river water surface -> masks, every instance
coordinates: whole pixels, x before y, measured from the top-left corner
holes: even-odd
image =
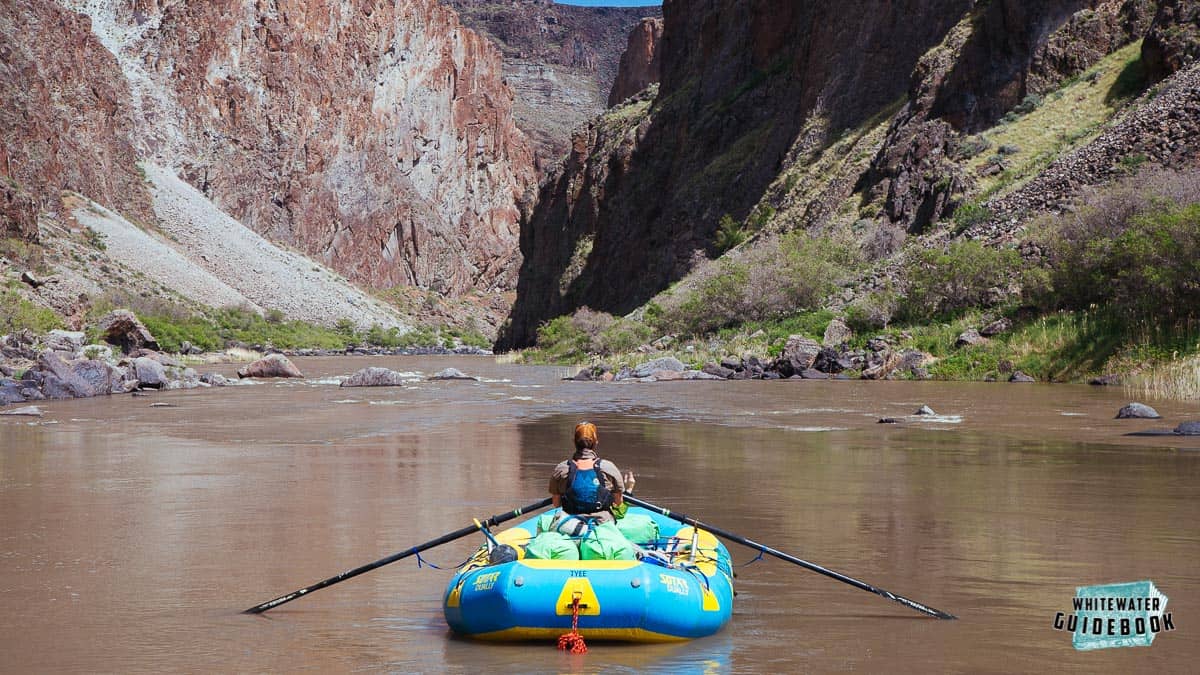
[[[44,418],[0,418],[0,672],[823,672],[1194,671],[1200,655],[1200,439],[1126,436],[1200,417],[1197,405],[1152,402],[1164,421],[1112,420],[1126,396],[1119,390],[1057,385],[819,382],[679,382],[648,385],[563,382],[564,369],[498,365],[490,357],[296,359],[307,379],[265,382],[210,390],[46,403]],[[592,645],[587,655],[565,655],[549,644],[491,645],[455,639],[442,620],[440,603],[449,572],[400,561],[254,617],[240,610],[544,496],[550,467],[569,453],[572,426],[583,418],[599,424],[601,455],[638,474],[638,495],[960,617],[954,622],[929,619],[875,595],[771,558],[740,568],[733,621],[716,637],[675,645]],[[1069,634],[1051,629],[1055,612],[1069,612],[1076,586],[1151,579],[1168,598],[1175,628],[1148,647],[1075,652]],[[415,373],[406,388],[341,389],[337,379],[372,364]],[[426,552],[428,562],[452,567],[482,542],[473,536]],[[426,382],[417,378],[450,365],[483,378],[482,382]],[[730,543],[737,564],[752,562],[755,553]],[[942,415],[931,419],[907,416],[924,403]],[[884,416],[904,419],[898,426],[875,423]]]

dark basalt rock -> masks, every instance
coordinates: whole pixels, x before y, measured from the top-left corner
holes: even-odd
[[[1178,435],[1191,436],[1200,436],[1200,421],[1188,421],[1180,424],[1174,429],[1174,433]]]

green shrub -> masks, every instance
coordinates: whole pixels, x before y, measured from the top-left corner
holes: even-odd
[[[975,202],[964,202],[955,209],[952,219],[955,224],[954,233],[959,234],[974,226],[985,223],[991,219],[993,215],[990,209],[982,204]]]
[[[3,289],[0,293],[0,334],[5,334],[21,330],[27,329],[39,334],[55,329],[64,327],[63,321],[54,311],[37,305],[23,297],[16,291],[9,289]]]
[[[743,243],[746,239],[747,235],[741,224],[734,220],[729,214],[726,214],[720,219],[713,245],[718,253],[723,253]]]
[[[876,291],[864,296],[857,298],[845,308],[845,321],[848,327],[856,334],[860,335],[886,329],[897,312],[898,302],[896,295],[889,291]]]
[[[591,344],[591,336],[573,323],[571,315],[562,315],[542,324],[537,331],[537,346],[544,354],[547,360],[562,362],[566,361],[575,362],[585,359],[588,354]]]
[[[953,242],[944,250],[928,249],[919,251],[906,262],[904,273],[909,286],[907,295],[900,303],[899,312],[907,319],[921,321],[954,314],[968,308],[988,306],[993,299],[993,288],[1005,287],[1021,266],[1021,259],[1016,250],[988,248],[975,241],[966,240]]]

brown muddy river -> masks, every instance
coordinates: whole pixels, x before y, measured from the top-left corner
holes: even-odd
[[[297,358],[308,379],[196,391],[44,404],[42,419],[0,417],[0,672],[661,672],[665,673],[1191,671],[1200,657],[1200,439],[1130,437],[1124,434],[1200,418],[1200,405],[1153,402],[1164,421],[1116,421],[1112,416],[1128,399],[1121,390],[1042,385],[830,382],[683,382],[648,385],[561,382],[564,369],[497,365],[489,358]],[[566,655],[550,644],[494,645],[454,639],[442,619],[440,600],[450,573],[403,560],[254,617],[240,610],[544,496],[550,466],[567,455],[572,424],[586,418],[599,424],[601,455],[638,472],[638,495],[958,616],[960,621],[936,621],[866,592],[771,558],[741,568],[733,622],[715,637],[669,646],[593,644],[587,655]],[[1055,612],[1069,611],[1076,586],[1151,579],[1168,598],[1176,630],[1159,634],[1151,647],[1076,652],[1069,634],[1051,629]],[[484,378],[480,383],[415,381],[403,388],[340,389],[336,379],[371,364],[427,375],[449,365]],[[481,541],[474,536],[425,553],[428,561],[453,566]],[[926,419],[906,417],[923,403],[943,416]],[[754,552],[731,544],[736,564],[751,562]],[[881,416],[905,417],[900,425],[876,424]]]

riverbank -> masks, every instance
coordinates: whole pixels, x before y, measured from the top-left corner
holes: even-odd
[[[581,369],[577,379],[649,379],[658,368],[645,366],[661,358],[680,362],[682,372],[697,371],[721,379],[855,379],[1088,383],[1105,386],[1123,386],[1129,394],[1155,399],[1194,400],[1200,399],[1200,331],[1189,325],[1173,331],[1132,328],[1098,311],[1062,312],[1022,317],[1018,311],[1007,315],[973,311],[947,322],[895,326],[880,330],[854,330],[847,319],[828,311],[806,312],[784,320],[749,322],[699,338],[667,334],[650,339],[644,323],[583,310],[543,325],[538,346],[507,357],[514,362],[567,364]],[[687,375],[681,378],[666,374],[663,379],[693,379]],[[631,337],[644,339],[630,348]]]

